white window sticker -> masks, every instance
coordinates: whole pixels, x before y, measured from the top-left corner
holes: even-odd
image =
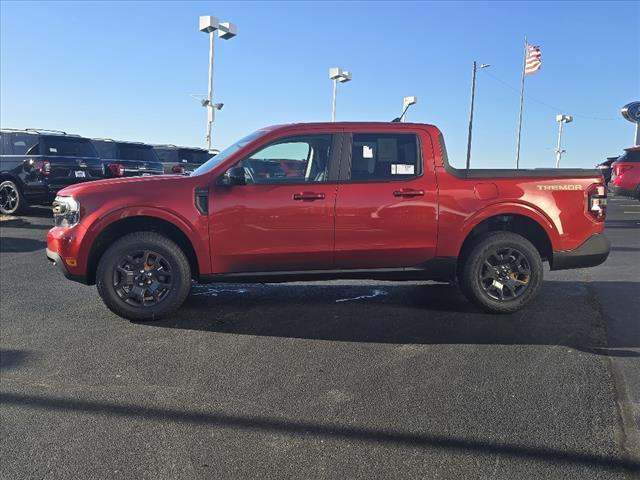
[[[362,156],[364,158],[374,158],[374,151],[372,147],[368,145],[363,145],[363,149]]]
[[[49,149],[50,153],[57,153],[57,148],[53,147],[50,147]]]
[[[391,174],[396,175],[412,175],[415,173],[415,169],[414,165],[406,164],[392,164],[391,167]]]

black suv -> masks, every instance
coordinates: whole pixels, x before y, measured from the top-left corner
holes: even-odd
[[[164,173],[162,164],[152,146],[137,142],[132,142],[116,141],[109,139],[92,139],[92,142],[96,149],[105,167],[105,173],[108,178],[115,177],[149,175],[156,175]]]
[[[104,169],[95,149],[88,139],[75,135],[69,135],[64,132],[29,129],[25,130],[7,129],[0,129],[0,214],[19,214],[27,205],[50,203],[58,190],[75,183],[104,178]]]
[[[178,147],[174,145],[166,144],[168,145],[154,145],[153,147],[161,161],[164,168],[164,172],[170,174],[188,174],[211,158],[215,153],[210,153],[205,149],[190,147]]]

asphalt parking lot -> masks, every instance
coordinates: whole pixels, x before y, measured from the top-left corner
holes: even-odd
[[[0,221],[1,478],[468,478],[541,479],[635,478],[640,469],[640,203],[631,199],[611,198],[606,230],[613,246],[609,260],[599,268],[547,273],[542,294],[532,306],[511,316],[488,316],[466,302],[453,286],[435,284],[368,282],[329,282],[277,285],[195,285],[185,306],[174,318],[154,323],[131,323],[109,313],[94,289],[67,281],[45,260],[45,236],[51,222],[48,209],[32,208],[27,216]]]

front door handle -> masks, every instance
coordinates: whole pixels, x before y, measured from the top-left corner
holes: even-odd
[[[301,192],[299,193],[295,193],[293,196],[293,200],[310,201],[317,200],[321,200],[325,198],[325,194],[323,193],[307,192]]]
[[[424,190],[404,189],[392,192],[395,197],[411,197],[424,196],[425,193]]]

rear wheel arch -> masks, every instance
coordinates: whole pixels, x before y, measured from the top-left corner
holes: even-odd
[[[459,268],[464,264],[466,257],[478,241],[482,240],[485,236],[491,232],[498,232],[502,231],[511,232],[520,235],[528,240],[535,246],[543,260],[551,261],[553,251],[553,247],[551,239],[545,228],[540,223],[528,216],[520,214],[505,213],[489,217],[476,224],[468,233],[460,249],[458,256],[458,262]]]
[[[87,284],[95,284],[97,267],[101,257],[115,240],[125,235],[136,232],[154,232],[162,235],[170,239],[178,245],[188,259],[193,278],[199,278],[199,268],[198,259],[192,243],[187,235],[176,225],[166,220],[151,216],[131,216],[111,223],[104,228],[92,243],[87,264]]]

